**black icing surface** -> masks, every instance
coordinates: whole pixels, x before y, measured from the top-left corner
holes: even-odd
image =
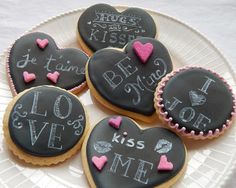
[[[154,39],[148,38],[141,38],[133,41],[127,45],[124,52],[119,51],[114,49],[103,49],[98,51],[93,55],[89,61],[88,67],[89,77],[93,85],[100,95],[112,104],[124,109],[130,111],[142,114],[147,116],[152,115],[155,111],[153,104],[153,95],[156,87],[161,78],[165,76],[168,73],[172,71],[172,63],[170,57],[166,48],[158,41]],[[132,44],[136,41],[141,41],[143,44],[148,42],[153,44],[154,48],[153,52],[146,64],[142,64],[140,60],[136,55],[132,48]],[[118,86],[114,88],[111,85],[104,77],[104,73],[108,75],[111,79],[113,73],[118,76],[112,80],[116,85],[120,82]],[[127,70],[132,73],[127,77],[124,72],[124,68],[120,68],[116,63],[121,62],[122,66],[128,67]],[[111,70],[112,72],[106,72]],[[140,96],[140,100],[138,103],[139,98]],[[122,79],[121,83],[120,81]]]
[[[109,118],[104,119],[98,123],[92,131],[89,137],[86,150],[88,163],[91,174],[95,183],[98,188],[108,188],[112,187],[117,188],[121,187],[124,188],[153,187],[161,184],[167,181],[176,175],[182,168],[185,162],[186,155],[184,146],[180,138],[174,133],[164,128],[152,128],[144,130],[140,130],[133,121],[125,117],[123,117],[121,125],[118,130],[108,125]],[[169,161],[173,162],[173,171],[158,171],[157,167],[161,155],[166,155]],[[99,157],[103,155],[107,156],[108,160],[101,172],[97,170],[91,160],[93,156]],[[121,162],[118,163],[115,174],[112,165],[114,161],[114,157],[120,155],[123,164],[129,159],[128,157],[132,158],[126,174],[125,173],[127,165],[122,168]],[[141,172],[140,182],[135,176],[141,159],[144,161],[144,170],[147,173]],[[169,145],[172,142],[172,146],[170,150],[165,150],[166,144],[164,144],[160,147],[157,147],[157,143],[161,142],[160,140],[168,141]],[[121,136],[118,139],[119,144],[115,141],[112,142],[114,133]],[[144,149],[137,149],[137,147],[142,148],[140,144],[141,141],[144,145]],[[133,147],[128,147],[129,143],[134,142]],[[123,136],[123,132],[127,132],[127,136]],[[123,137],[125,139],[121,145]],[[102,145],[100,141],[105,141]],[[104,153],[100,152],[102,151],[107,151]]]
[[[82,105],[76,97],[69,93],[61,90],[55,87],[39,86],[27,92],[17,100],[10,114],[9,125],[9,129],[10,135],[14,143],[24,151],[35,156],[47,157],[56,156],[65,153],[75,145],[82,137],[86,124],[85,112]]]
[[[49,35],[42,33],[37,32],[35,33],[31,33],[23,36],[15,42],[10,52],[9,61],[10,75],[13,81],[14,86],[17,93],[29,88],[42,85],[52,85],[52,82],[47,79],[47,73],[57,71],[60,73],[59,79],[57,83],[53,85],[69,90],[79,85],[85,81],[85,74],[84,70],[88,58],[86,54],[80,50],[72,48],[58,49],[53,39]],[[25,83],[23,77],[23,71],[27,71],[36,75],[36,80],[29,83]],[[49,43],[45,49],[40,49],[37,44],[35,40],[39,38],[40,39],[48,39]],[[52,59],[49,63],[49,60],[52,55]]]
[[[164,93],[162,94],[163,102],[165,105],[164,110],[168,112],[168,116],[173,117],[173,123],[179,123],[180,127],[186,127],[186,131],[189,132],[193,130],[198,134],[201,130],[205,134],[207,134],[209,130],[221,129],[223,124],[225,124],[227,119],[230,119],[233,108],[233,99],[232,94],[228,88],[220,78],[214,74],[207,70],[198,68],[190,68],[189,70],[184,70],[177,74],[169,80],[164,88]],[[177,98],[182,103],[178,102],[175,108],[171,110],[170,107]],[[207,82],[208,78],[215,81],[208,81]],[[186,106],[188,108],[185,113],[184,107],[186,110]],[[198,119],[199,115],[203,118]],[[172,98],[175,97],[176,99]],[[166,102],[169,101],[170,103]]]
[[[86,9],[84,13],[80,16],[77,27],[80,35],[83,40],[86,44],[92,51],[96,51],[103,48],[110,47],[108,46],[122,48],[130,41],[138,37],[150,37],[154,38],[156,34],[156,27],[154,21],[150,15],[142,9],[136,8],[129,8],[124,11],[120,13],[113,7],[109,5],[105,4],[97,4]]]

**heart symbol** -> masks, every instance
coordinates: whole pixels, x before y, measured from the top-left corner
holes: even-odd
[[[47,78],[51,81],[56,84],[60,75],[60,73],[56,71],[53,73],[49,73],[47,74]]]
[[[206,101],[206,97],[203,95],[199,94],[198,95],[196,91],[192,91],[192,89],[189,93],[189,95],[192,106],[196,106],[203,105]]]
[[[159,41],[151,38],[144,37],[131,41],[123,50],[119,50],[112,48],[103,49],[98,51],[92,56],[88,62],[87,70],[88,74],[86,74],[87,82],[90,89],[96,90],[96,95],[93,96],[100,101],[101,97],[110,105],[106,105],[102,102],[100,103],[120,114],[126,115],[127,114],[134,118],[139,118],[143,121],[150,122],[154,120],[155,112],[153,103],[154,93],[158,83],[165,75],[172,71],[172,63],[167,50]],[[132,45],[137,43],[146,44],[153,46],[152,54],[148,59],[145,65],[141,63],[134,50]]]
[[[48,39],[38,39],[40,38],[36,39],[36,42],[38,46],[42,49],[43,49],[47,46],[49,42]]]
[[[108,123],[110,123],[108,124],[115,128],[118,129],[119,129],[120,126],[122,121],[122,117],[120,116],[114,118],[110,118]]]
[[[156,25],[152,17],[145,11],[141,9],[137,8],[128,8],[123,12],[119,12],[113,7],[109,5],[103,4],[98,4],[90,7],[85,10],[81,15],[78,21],[77,27],[77,31],[82,42],[86,44],[87,48],[89,48],[91,52],[88,52],[91,54],[96,51],[104,48],[109,47],[123,48],[130,41],[139,37],[148,37],[155,38],[156,34]]]
[[[24,71],[23,74],[24,82],[28,83],[36,79],[36,75],[33,73],[29,73],[26,71]]]
[[[101,171],[106,163],[107,161],[107,157],[103,155],[104,156],[99,157],[95,156],[92,157],[92,161],[93,163],[99,171]]]
[[[7,67],[9,71],[8,78],[11,88],[13,95],[23,91],[26,89],[43,85],[52,85],[57,81],[53,79],[51,81],[46,77],[48,73],[52,73],[56,71],[60,73],[60,81],[57,82],[57,86],[72,92],[75,93],[82,89],[85,84],[85,68],[88,58],[88,57],[85,53],[78,49],[69,48],[61,49],[58,48],[54,40],[48,35],[44,33],[36,32],[27,34],[18,39],[14,44],[11,49],[7,61]],[[22,79],[17,79],[22,77],[24,71],[36,74],[37,75],[37,79],[29,84],[25,84],[27,83]],[[47,42],[47,39],[50,45],[45,46],[45,50],[40,50],[39,44],[45,45]],[[36,46],[36,41],[40,42],[38,42]]]
[[[83,144],[82,157],[83,166],[86,170],[85,173],[88,178],[89,183],[95,187],[112,187],[117,188],[122,187],[126,188],[131,187],[156,187],[161,186],[165,187],[165,182],[171,182],[171,178],[181,177],[180,175],[183,171],[186,162],[186,150],[184,144],[178,135],[167,129],[159,127],[156,127],[144,129],[140,129],[136,122],[135,122],[129,118],[122,116],[122,125],[119,129],[115,129],[108,126],[109,120],[114,117],[108,117],[102,120],[95,125],[89,134],[87,134]],[[156,145],[160,143],[159,140],[165,140],[172,144],[171,149],[161,154],[155,150]],[[156,167],[160,158],[162,167],[165,163],[164,167],[170,169],[170,163],[164,157],[166,156],[172,163],[172,170],[159,171]],[[102,143],[101,142],[111,146],[105,153],[103,149],[97,147],[98,143]],[[99,156],[104,155],[106,152],[104,160],[98,157]],[[123,132],[128,132],[128,136],[123,136]],[[103,164],[107,161],[105,165]]]
[[[142,62],[142,63],[146,63],[151,54],[152,54],[153,50],[153,45],[150,43],[143,44],[139,41],[137,41],[133,43],[133,49],[138,57],[139,57]]]
[[[167,160],[167,156],[166,155],[162,155],[160,158],[160,159],[157,169],[160,171],[169,171],[173,170],[173,164]]]

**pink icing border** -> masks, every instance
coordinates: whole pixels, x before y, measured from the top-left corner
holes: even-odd
[[[158,85],[154,94],[154,106],[161,120],[162,120],[171,128],[176,130],[180,134],[189,138],[199,139],[214,138],[224,133],[224,131],[228,129],[231,126],[236,115],[236,99],[234,94],[233,94],[231,86],[228,84],[224,78],[215,72],[211,70],[196,66],[187,66],[174,71],[173,71],[164,77]],[[221,79],[226,85],[232,94],[234,106],[233,104],[233,110],[231,113],[231,118],[226,120],[225,124],[222,125],[222,129],[216,129],[215,131],[211,130],[210,129],[206,135],[201,131],[199,134],[195,134],[195,131],[193,130],[189,133],[185,133],[186,127],[184,127],[180,128],[178,123],[174,123],[172,122],[173,118],[171,117],[167,118],[168,112],[163,109],[164,105],[162,102],[163,100],[161,97],[162,92],[163,94],[163,89],[168,81],[179,72],[187,70],[192,68],[198,68],[202,69],[207,70],[215,75]]]
[[[17,38],[10,46],[7,50],[6,53],[7,53],[6,57],[5,61],[6,59],[6,66],[7,78],[10,88],[12,95],[15,96],[19,93],[16,92],[15,86],[13,82],[12,78],[10,74],[10,70],[9,63],[10,52],[13,46],[17,40],[26,35],[32,33],[36,33],[34,32],[30,32],[26,33]],[[75,94],[79,93],[80,89],[81,90],[87,85],[86,80],[80,84],[69,90],[67,90]],[[63,48],[59,47],[55,40],[53,39],[56,45],[57,49],[58,50],[62,50],[67,48]],[[88,54],[83,51],[84,50],[78,49],[80,50],[89,58]],[[50,34],[44,33],[48,35]],[[55,85],[51,85],[49,86],[53,86]],[[38,32],[37,30],[36,32]],[[64,89],[63,87],[62,89]]]

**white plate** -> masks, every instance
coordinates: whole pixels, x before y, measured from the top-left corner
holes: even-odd
[[[153,17],[158,27],[159,35],[159,40],[169,49],[175,68],[185,65],[196,65],[211,69],[217,72],[227,80],[233,88],[234,92],[236,89],[236,79],[234,73],[225,59],[215,47],[205,38],[197,32],[188,26],[172,18],[155,12],[148,11]],[[236,156],[236,127],[234,124],[227,133],[220,137],[211,141],[199,141],[185,140],[188,151],[188,165],[187,170],[184,176],[174,187],[184,188],[185,187],[202,187],[213,188],[224,185],[234,169]],[[52,167],[43,167],[39,168],[26,165],[20,161],[14,156],[9,151],[3,139],[2,128],[0,134],[0,187],[54,187],[79,187],[84,188],[88,186],[82,167],[80,153],[60,165]],[[76,41],[76,27],[78,19],[83,10],[82,9],[71,12],[55,17],[36,26],[32,31],[41,31],[50,34],[61,47],[79,47]],[[0,57],[0,117],[2,122],[4,111],[8,103],[12,99],[6,78],[4,57]],[[99,120],[111,112],[94,103],[90,96],[89,91],[85,91],[80,97],[89,112],[91,125],[93,125]],[[124,10],[126,7],[116,7],[120,10]]]

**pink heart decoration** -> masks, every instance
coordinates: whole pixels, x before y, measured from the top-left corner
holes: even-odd
[[[92,161],[93,163],[99,171],[101,171],[106,163],[108,159],[106,159],[108,158],[104,155],[100,157],[94,156],[92,157]]]
[[[147,43],[143,44],[139,41],[135,41],[137,42],[134,42],[132,46],[134,51],[135,51],[136,54],[142,62],[142,63],[146,63],[151,54],[152,54],[153,50],[153,45],[151,43]]]
[[[43,49],[47,46],[49,42],[48,39],[38,39],[40,38],[36,39],[36,42],[38,46],[42,49]]]
[[[36,79],[36,75],[33,73],[29,73],[26,71],[23,72],[23,77],[25,82],[28,83]]]
[[[53,73],[49,73],[47,74],[47,78],[51,81],[56,84],[60,75],[60,73],[56,71]]]
[[[122,121],[122,117],[120,116],[118,116],[114,118],[110,118],[108,122],[109,125],[117,129],[119,129],[120,126]]]
[[[167,156],[165,155],[161,155],[159,163],[157,168],[159,172],[160,171],[168,171],[173,170],[173,164],[167,160]]]

